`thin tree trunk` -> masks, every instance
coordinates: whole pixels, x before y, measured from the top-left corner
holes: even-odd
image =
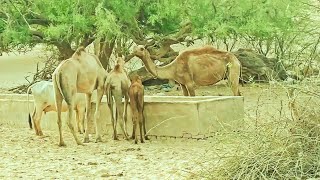
[[[99,56],[98,56],[100,60],[103,67],[109,72],[111,68],[110,67],[110,62],[109,64],[111,54],[112,54],[113,49],[115,45],[115,40],[113,39],[109,41],[100,41],[100,51]]]

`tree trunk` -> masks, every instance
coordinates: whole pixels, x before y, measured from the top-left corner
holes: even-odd
[[[67,59],[71,57],[75,51],[72,49],[70,44],[65,42],[61,42],[63,43],[57,43],[53,44],[58,48],[60,54],[59,55],[59,59],[60,61],[63,60]]]
[[[109,41],[105,41],[101,39],[98,39],[96,43],[95,41],[94,48],[95,54],[98,56],[101,63],[104,68],[109,72],[111,68],[110,67],[109,63],[110,57],[112,53],[115,44],[115,40],[113,39]]]

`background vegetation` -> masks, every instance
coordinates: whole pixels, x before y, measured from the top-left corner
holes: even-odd
[[[109,60],[111,53],[129,55],[128,49],[134,44],[149,45],[152,52],[152,58],[167,62],[171,60],[178,54],[169,46],[175,44],[191,45],[195,39],[201,39],[222,49],[233,50],[240,48],[251,48],[264,55],[276,57],[280,61],[284,61],[287,68],[291,68],[299,64],[309,67],[315,60],[319,60],[319,46],[320,39],[319,30],[319,1],[303,0],[244,0],[240,1],[234,0],[178,0],[174,1],[166,0],[157,1],[141,0],[105,0],[101,1],[95,0],[89,2],[85,0],[62,0],[58,1],[46,0],[4,0],[0,8],[0,52],[7,52],[15,50],[26,51],[38,44],[44,44],[58,51],[60,59],[66,59],[71,55],[76,47],[80,45],[87,46],[95,40],[96,50],[105,68],[109,69]]]

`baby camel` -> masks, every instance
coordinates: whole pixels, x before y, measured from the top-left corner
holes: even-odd
[[[126,126],[127,118],[127,109],[129,98],[128,94],[128,90],[130,85],[130,81],[125,70],[124,69],[124,64],[125,62],[123,58],[119,57],[117,59],[117,63],[113,70],[110,73],[107,78],[105,82],[105,91],[108,101],[108,107],[111,113],[111,120],[114,132],[113,136],[114,140],[118,140],[117,133],[117,125],[118,117],[120,120],[120,126],[126,139],[128,140],[128,135]],[[113,108],[112,103],[113,105],[113,99],[114,99],[116,107],[115,114],[116,117],[114,118]],[[122,100],[123,96],[125,100],[124,107],[122,104]]]
[[[148,140],[148,138],[146,134],[145,119],[143,114],[144,106],[144,87],[139,76],[135,76],[133,77],[132,78],[131,85],[129,89],[130,104],[133,121],[133,125],[132,140],[134,137],[135,141],[135,144],[137,144],[138,140],[136,131],[137,123],[139,123],[140,135],[141,144],[142,143],[144,143],[143,135],[142,131],[142,127],[143,127],[145,139]]]

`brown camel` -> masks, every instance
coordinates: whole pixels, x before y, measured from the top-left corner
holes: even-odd
[[[174,61],[169,64],[165,66],[160,67],[156,66],[154,62],[150,59],[150,54],[144,46],[140,45],[134,48],[133,54],[141,59],[145,65],[145,67],[152,75],[161,79],[167,79],[174,80],[180,84],[182,89],[185,96],[195,96],[195,85],[205,86],[214,84],[225,78],[227,70],[229,72],[228,77],[234,96],[240,96],[239,85],[240,68],[241,66],[240,61],[232,53],[218,50],[211,46],[206,46],[185,51],[179,54]]]
[[[124,65],[125,61],[122,57],[118,57],[117,59],[117,63],[114,68],[110,73],[107,78],[105,82],[105,92],[107,96],[108,102],[108,106],[111,113],[111,120],[114,132],[113,136],[114,140],[118,140],[117,133],[117,124],[119,118],[120,120],[120,126],[126,139],[128,140],[128,136],[126,124],[127,120],[127,108],[129,99],[128,90],[130,85],[130,81],[125,70],[124,69]],[[116,107],[116,110],[114,114],[113,112],[113,99],[114,99]],[[122,100],[123,96],[125,100],[124,105],[122,105]],[[114,119],[114,115],[115,113],[116,117]]]
[[[144,137],[147,141],[148,139],[148,138],[146,134],[145,119],[143,114],[144,106],[144,87],[141,80],[139,76],[134,76],[131,81],[131,85],[129,89],[130,104],[133,122],[132,140],[134,137],[136,145],[138,141],[136,130],[137,125],[139,122],[140,138],[141,143],[144,143]],[[144,136],[142,132],[142,127],[144,132]]]
[[[82,145],[75,132],[74,127],[71,121],[73,116],[73,110],[75,105],[75,101],[76,93],[86,93],[86,117],[89,117],[91,104],[91,99],[92,93],[96,88],[97,92],[97,96],[95,116],[94,116],[96,124],[96,142],[101,141],[100,129],[97,123],[99,117],[100,104],[104,91],[103,87],[105,78],[105,71],[100,62],[98,58],[94,55],[87,53],[83,47],[79,47],[76,51],[69,59],[62,61],[56,69],[53,74],[53,83],[55,92],[55,96],[58,118],[59,136],[60,134],[59,146],[64,146],[65,144],[62,135],[61,126],[62,128],[61,117],[61,110],[63,98],[66,102],[68,107],[68,117],[67,124],[76,141],[78,145]],[[88,128],[88,124],[89,120],[87,120],[87,124],[85,132],[84,143],[89,142]]]

